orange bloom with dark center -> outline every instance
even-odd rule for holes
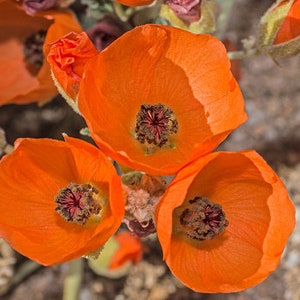
[[[157,208],[156,215],[156,221],[158,237],[162,247],[164,259],[175,276],[187,286],[196,291],[209,293],[232,292],[242,290],[257,284],[266,278],[277,266],[288,238],[295,226],[295,211],[284,186],[276,174],[254,150],[234,153],[230,152],[211,153],[190,164],[178,173],[167,189]]]
[[[128,6],[143,6],[148,5],[154,2],[154,0],[114,0],[117,2],[123,5]]]
[[[104,154],[95,147],[80,140],[66,137],[66,142],[47,139],[21,139],[17,141],[15,150],[0,161],[0,193],[2,197],[0,204],[0,236],[7,240],[12,247],[24,255],[44,265],[50,265],[67,261],[84,255],[102,246],[116,231],[120,225],[124,214],[124,201],[122,195],[121,180],[111,163]]]
[[[286,17],[285,18],[276,35],[274,42],[275,45],[283,43],[288,42],[300,36],[300,0],[295,0],[291,6]],[[279,5],[284,5],[288,3],[290,1],[284,1]]]
[[[197,35],[172,27],[146,24],[124,34],[96,56],[90,59],[85,66],[84,77],[81,82],[78,101],[79,109],[85,118],[95,142],[110,157],[128,167],[154,175],[173,174],[189,162],[213,150],[226,138],[228,134],[246,120],[242,95],[238,86],[230,71],[230,64],[224,47],[220,41],[210,35]]]
[[[9,104],[9,103],[22,104],[50,99],[57,94],[57,89],[54,84],[50,74],[50,68],[44,57],[48,53],[43,51],[43,45],[55,41],[71,31],[81,31],[81,27],[70,11],[62,11],[50,10],[38,13],[34,16],[27,15],[17,4],[12,1],[0,1],[0,25],[1,29],[0,38],[0,70],[1,74],[0,89],[0,105]]]

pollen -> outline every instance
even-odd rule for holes
[[[98,200],[99,191],[90,184],[82,184],[70,183],[66,188],[61,189],[55,199],[56,204],[57,202],[56,212],[58,213],[67,221],[83,225],[93,216],[100,215],[102,208]]]
[[[145,144],[145,143],[152,144],[157,147],[161,147],[167,143],[170,135],[177,133],[178,129],[178,123],[174,113],[170,108],[164,105],[159,103],[154,105],[146,104],[141,105],[141,107],[136,117],[136,125],[135,130],[136,134],[136,138],[140,143]]]
[[[179,215],[179,221],[183,231],[189,238],[200,241],[212,239],[216,236],[221,234],[228,225],[229,223],[220,205],[209,201],[206,197],[196,197],[193,199],[188,201],[187,205],[181,211]]]

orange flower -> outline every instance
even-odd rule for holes
[[[180,171],[168,187],[164,196],[158,205],[156,213],[157,232],[163,251],[164,258],[169,267],[176,277],[193,290],[206,293],[231,292],[242,290],[257,284],[266,278],[277,266],[288,238],[294,228],[295,222],[294,208],[289,198],[285,187],[276,174],[254,150],[235,153],[229,152],[211,153],[199,159]]]
[[[77,139],[66,137],[65,142],[46,139],[21,139],[17,141],[15,150],[0,161],[0,191],[2,198],[0,205],[0,236],[7,240],[11,246],[24,255],[44,265],[50,265],[67,261],[84,255],[100,247],[113,235],[120,225],[124,214],[124,201],[122,197],[121,181],[110,161],[96,147]]]
[[[153,0],[114,0],[117,2],[123,4],[121,5],[130,6],[143,6],[151,4],[151,3],[155,1]]]
[[[46,46],[49,52],[47,59],[50,65],[54,80],[60,92],[72,107],[76,110],[78,109],[74,105],[74,100],[76,102],[78,92],[83,73],[83,68],[88,59],[96,55],[98,52],[89,39],[86,33],[83,32],[79,34],[73,32],[68,34],[61,39],[51,44]]]
[[[84,77],[81,82],[78,101],[79,109],[85,118],[94,140],[106,154],[125,166],[154,175],[173,174],[189,162],[213,150],[229,133],[246,120],[242,95],[238,86],[230,71],[230,64],[224,47],[220,41],[210,35],[196,35],[173,27],[154,25],[144,25],[136,28],[124,34],[96,56],[90,59],[85,66]]]
[[[143,245],[141,241],[137,238],[131,235],[131,233],[123,231],[116,234],[112,236],[104,246],[100,256],[98,258],[89,260],[88,263],[89,266],[96,274],[110,278],[119,278],[128,274],[133,264],[141,260],[142,256],[143,249]]]
[[[9,104],[9,103],[22,104],[44,100],[48,100],[57,94],[57,90],[50,75],[50,69],[48,63],[43,60],[43,44],[51,43],[71,31],[81,31],[81,28],[71,12],[67,11],[50,10],[38,13],[34,16],[27,15],[17,4],[12,1],[0,1],[0,25],[1,29],[0,40],[0,70],[1,74],[0,89],[0,105]]]
[[[119,243],[119,247],[118,251],[115,252],[109,264],[108,268],[112,270],[117,269],[123,266],[127,263],[129,262],[136,263],[141,260],[142,256],[142,244],[140,240],[132,235],[130,232],[124,231],[116,234],[115,237],[116,241]]]
[[[275,38],[274,43],[275,45],[278,44],[287,42],[296,38],[300,36],[300,0],[294,0],[288,12],[288,13],[278,31]],[[284,1],[284,2],[279,5],[282,5],[292,1]]]

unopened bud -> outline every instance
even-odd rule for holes
[[[215,4],[213,1],[201,0],[167,0],[161,7],[160,15],[167,20],[174,26],[195,33],[212,33],[215,29]]]
[[[279,0],[273,5],[272,5],[261,19],[259,29],[258,46],[261,52],[269,55],[273,58],[282,58],[292,56],[298,54],[300,51],[300,0]]]

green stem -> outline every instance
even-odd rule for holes
[[[37,270],[43,266],[31,260],[27,260],[29,261],[24,262],[17,270],[11,282],[10,283],[10,288],[11,288],[18,285],[19,284],[26,278],[30,275]]]
[[[14,147],[12,145],[8,144],[7,143],[3,149],[0,150],[2,150],[4,154],[10,154],[14,149]]]
[[[126,22],[127,22],[131,15],[134,11],[134,8],[130,7],[125,10],[121,4],[117,2],[114,1],[113,4],[113,8],[115,13],[121,21]]]
[[[8,154],[12,152],[14,148],[13,146],[7,143],[4,130],[1,127],[0,129],[0,155],[4,154]]]
[[[241,59],[256,56],[260,54],[259,50],[255,48],[253,49],[239,51],[235,51],[229,52],[227,53],[230,60],[237,59]]]
[[[69,262],[68,268],[69,267],[64,283],[63,298],[63,300],[77,300],[79,297],[79,293],[82,279],[83,271],[83,260],[84,259],[80,258]]]
[[[233,0],[216,0],[216,1],[221,8],[220,10],[221,12],[217,20],[216,28],[217,28],[216,36],[220,39],[222,38],[227,28],[227,24],[229,19],[232,15],[231,16],[232,9],[234,2]]]

